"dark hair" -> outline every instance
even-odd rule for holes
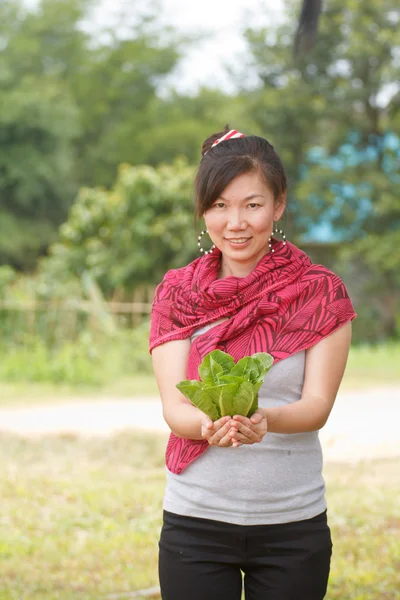
[[[196,216],[201,217],[210,208],[230,182],[237,176],[253,171],[261,171],[266,183],[273,193],[276,200],[287,190],[287,180],[281,160],[271,144],[264,138],[253,135],[224,141],[212,148],[211,147],[214,142],[230,130],[228,124],[223,132],[212,134],[202,145],[202,157],[195,181],[196,205]]]

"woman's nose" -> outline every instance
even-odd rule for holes
[[[246,226],[245,220],[244,220],[243,216],[240,211],[232,211],[228,216],[228,228],[234,230],[241,230],[245,228]]]

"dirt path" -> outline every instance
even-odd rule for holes
[[[25,436],[36,436],[65,433],[84,435],[108,436],[129,429],[169,433],[162,416],[160,401],[156,398],[135,398],[131,399],[111,398],[106,400],[92,401],[71,397],[71,400],[61,404],[0,409],[0,431],[12,432]],[[320,435],[326,461],[357,461],[364,458],[387,457],[400,456],[400,387],[371,389],[367,391],[339,394],[327,425],[321,430]]]

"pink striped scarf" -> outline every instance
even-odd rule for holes
[[[216,250],[212,253],[197,259],[185,267],[168,272],[156,291],[152,312],[150,339],[150,351],[157,346],[170,341],[188,338],[198,329],[219,319],[226,319],[196,338],[191,345],[187,370],[187,379],[199,379],[198,366],[207,353],[217,348],[229,353],[236,359],[262,351],[270,353],[277,362],[314,345],[356,316],[345,287],[340,278],[323,266],[313,264],[307,255],[291,243],[286,244],[273,240],[274,251],[265,255],[246,278],[229,277],[217,279],[220,262],[220,252]],[[168,469],[174,473],[180,473],[208,448],[208,442],[180,438],[171,433],[166,452],[166,462]]]

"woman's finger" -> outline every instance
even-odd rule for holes
[[[234,415],[233,420],[236,423],[240,423],[247,426],[251,426],[251,422],[250,419],[241,415]]]
[[[211,430],[214,426],[214,424],[212,420],[206,415],[205,414],[202,418],[202,426],[203,428]]]
[[[248,427],[245,425],[240,425],[237,430],[237,432],[250,439],[254,439],[257,437],[257,433],[250,427]]]
[[[250,422],[254,425],[259,423],[263,420],[264,416],[261,412],[256,411],[250,418]]]
[[[231,419],[231,417],[229,416],[226,416],[222,417],[214,422],[214,426],[215,430],[217,430],[228,423]]]
[[[208,438],[208,440],[209,444],[214,445],[218,445],[221,439],[227,435],[230,429],[230,426],[229,421],[224,425],[222,426]]]
[[[219,447],[227,447],[232,446],[232,438],[230,434],[230,430],[228,430],[228,431],[220,440],[218,444]]]
[[[256,436],[252,437],[250,437],[239,432],[238,431],[232,439],[232,443],[236,442],[240,442],[242,444],[247,444],[247,445],[256,443],[256,442],[260,441]]]
[[[203,437],[208,440],[213,435],[224,425],[230,421],[230,417],[224,417],[214,422],[206,415],[204,414],[202,421],[201,433]]]
[[[245,444],[251,444],[259,442],[262,440],[267,431],[266,423],[260,422],[260,423],[251,427],[247,427],[244,425],[240,425],[236,434],[233,435],[233,440],[238,440]]]

